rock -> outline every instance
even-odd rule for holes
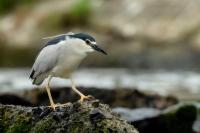
[[[46,132],[50,133],[71,132],[75,133],[78,132],[82,133],[83,132],[105,132],[107,133],[112,132],[116,132],[123,133],[121,132],[134,133],[139,133],[133,126],[128,124],[125,120],[121,119],[117,114],[113,113],[107,105],[99,103],[96,99],[92,101],[80,102],[71,103],[67,106],[58,108],[54,112],[51,108],[43,106],[37,107],[27,107],[10,105],[6,105],[0,104],[0,133],[4,132],[8,133],[19,132],[42,133]]]
[[[139,132],[146,133],[153,132],[172,133],[188,133],[199,132],[199,120],[197,117],[199,108],[195,105],[197,104],[178,104],[174,106],[172,106],[162,111],[157,111],[159,110],[154,109],[154,112],[152,109],[148,108],[128,110],[122,109],[124,110],[119,110],[114,109],[113,111],[115,111],[119,113],[124,118],[125,118],[138,129]],[[143,115],[139,116],[137,115],[139,115],[138,111],[139,112]],[[129,116],[128,118],[126,117]]]
[[[10,104],[17,105],[28,106],[32,106],[32,104],[24,99],[16,95],[8,94],[1,94],[0,97],[0,103],[3,104]]]

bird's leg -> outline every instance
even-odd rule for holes
[[[93,97],[89,95],[87,96],[86,96],[77,89],[76,90],[75,84],[72,78],[70,78],[72,86],[72,90],[75,92],[81,97],[79,101],[83,102],[85,100],[91,100]]]
[[[47,81],[46,87],[45,87],[50,101],[50,107],[54,108],[52,109],[55,110],[56,106],[54,103],[50,90],[50,86],[49,88],[50,84],[50,82],[52,77],[50,74]]]
[[[63,107],[69,105],[69,103],[61,104],[55,104],[52,97],[50,90],[50,82],[52,77],[53,76],[49,75],[46,87],[46,89],[50,102],[50,107],[53,108],[54,112],[55,110],[55,108],[58,107]]]

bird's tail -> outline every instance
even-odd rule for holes
[[[47,74],[43,74],[39,75],[33,79],[32,84],[39,85],[41,85],[47,76]]]
[[[38,79],[40,78],[35,78],[34,80],[33,78],[32,84],[39,85],[41,85],[43,81],[43,80]]]

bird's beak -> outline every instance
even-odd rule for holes
[[[95,44],[90,44],[93,49],[106,55],[108,54],[101,48],[97,45]]]

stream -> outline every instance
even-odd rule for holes
[[[99,69],[92,68],[88,69],[80,69],[74,73],[74,79],[77,86],[86,87],[93,87],[101,89],[101,88],[108,89],[118,89],[122,88],[133,89],[137,89],[144,92],[150,93],[154,93],[165,96],[167,95],[171,95],[175,96],[181,100],[200,100],[200,73],[195,72],[191,71],[176,71],[154,70],[142,71],[140,70],[136,71],[132,71],[124,68],[120,69],[119,68]],[[29,77],[30,68],[19,68],[17,69],[0,69],[0,93],[17,93],[24,90],[28,89],[32,89],[38,86],[31,85],[31,81]],[[70,86],[69,80],[57,78],[53,78],[50,86],[57,87],[61,87]],[[40,87],[44,87],[45,81]]]

